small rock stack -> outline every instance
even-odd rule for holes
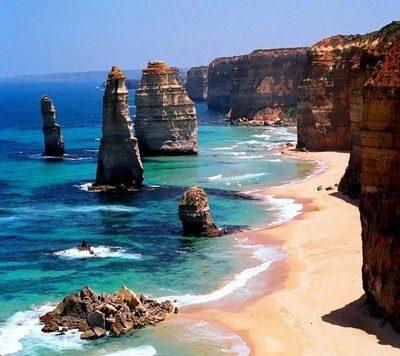
[[[135,103],[136,107],[135,134],[139,141],[140,151],[141,155],[184,155],[197,154],[198,150],[197,143],[198,131],[198,127],[195,107],[193,101],[188,96],[186,91],[177,81],[171,68],[161,61],[149,62],[148,66],[142,72],[142,79],[136,92]]]
[[[141,186],[144,178],[143,173],[143,168],[139,151],[137,139],[133,137],[132,124],[130,117],[128,106],[128,90],[125,83],[125,75],[117,67],[113,66],[108,76],[107,83],[103,98],[103,114],[102,137],[99,152],[98,162],[95,186],[123,186],[127,188],[137,186]]]
[[[40,319],[45,325],[42,329],[43,332],[58,332],[62,334],[66,332],[70,329],[77,329],[83,332],[80,337],[83,339],[94,339],[106,336],[108,331],[110,336],[119,336],[125,332],[163,321],[168,313],[177,313],[178,311],[169,300],[159,303],[157,301],[148,299],[142,294],[137,294],[122,284],[120,291],[110,296],[106,294],[99,295],[86,286],[79,294],[75,293],[70,294],[52,311],[41,316]]]
[[[61,126],[56,123],[56,111],[54,106],[49,98],[45,94],[41,98],[41,109],[43,120],[43,129],[45,146],[45,150],[44,155],[49,156],[63,156],[65,152],[64,145],[64,139],[61,130]]]

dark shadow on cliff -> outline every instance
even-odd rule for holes
[[[390,323],[380,318],[376,318],[369,315],[368,308],[366,304],[366,298],[364,294],[357,300],[339,309],[333,311],[321,317],[323,321],[337,326],[353,328],[362,330],[369,334],[376,336],[379,341],[379,344],[384,345],[389,345],[396,348],[400,348],[400,334],[396,332]]]
[[[334,197],[338,198],[346,202],[347,203],[351,204],[357,207],[359,206],[359,199],[353,199],[348,196],[349,195],[345,195],[342,193],[337,191],[330,194],[330,195]]]

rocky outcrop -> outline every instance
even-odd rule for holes
[[[302,78],[304,66],[307,60],[307,48],[290,48],[286,49],[257,50],[247,55],[245,55],[235,62],[232,78],[230,113],[230,120],[235,120],[245,118],[251,121],[254,119],[269,123],[273,123],[278,120],[283,120],[285,116],[285,112],[291,111],[295,114],[297,103],[297,89]]]
[[[198,67],[194,67],[190,69],[187,73],[187,80],[185,88],[189,96],[192,100],[197,100],[202,101],[207,100],[208,82],[208,66],[200,66]]]
[[[400,40],[400,22],[393,22],[380,30],[371,34],[365,36],[364,47],[360,48],[357,61],[354,61],[352,69],[351,84],[350,107],[351,133],[351,153],[348,166],[344,175],[339,185],[339,190],[355,198],[359,197],[361,190],[361,124],[363,112],[363,95],[364,85],[370,77],[377,64],[385,60],[388,51],[392,48],[393,44]]]
[[[305,70],[305,77],[298,88],[299,98],[299,103],[297,107],[298,115],[298,148],[305,147],[312,150],[350,150],[352,145],[350,112],[351,100],[351,93],[354,92],[353,103],[357,111],[357,91],[360,92],[360,85],[363,85],[362,81],[369,73],[363,73],[364,69],[370,70],[376,62],[382,59],[382,42],[386,41],[386,36],[382,30],[364,35],[345,36],[339,35],[324,39],[311,47],[308,53],[308,59]],[[358,69],[362,69],[360,73],[355,73]],[[357,112],[353,120],[357,121]]]
[[[142,79],[136,92],[135,103],[136,107],[135,134],[139,141],[140,151],[142,155],[176,155],[197,154],[198,149],[197,147],[198,127],[195,107],[193,102],[188,96],[185,90],[177,81],[174,76],[174,72],[162,60],[149,63],[142,73]]]
[[[102,137],[100,145],[95,186],[123,186],[128,188],[142,185],[143,179],[143,168],[139,151],[137,139],[133,137],[132,126],[128,106],[128,90],[125,84],[125,75],[118,68],[114,66],[108,75],[107,84],[103,98],[103,114]]]
[[[41,109],[43,120],[43,130],[44,136],[45,150],[44,155],[49,156],[63,156],[65,152],[64,145],[64,139],[61,130],[61,126],[56,123],[56,111],[54,106],[49,98],[45,94],[41,98]]]
[[[211,237],[220,236],[227,232],[225,229],[218,229],[211,216],[206,193],[200,186],[193,186],[185,191],[179,203],[178,214],[183,226],[184,231],[184,235],[204,236]]]
[[[362,276],[364,289],[373,314],[382,315],[390,319],[393,323],[396,329],[400,331],[400,187],[400,40],[391,49],[387,55],[384,63],[378,66],[372,77],[365,85],[361,131],[362,166],[360,210],[362,228],[363,256]]]
[[[230,109],[232,80],[233,74],[233,70],[236,66],[237,61],[242,57],[240,55],[235,57],[223,57],[214,59],[209,65],[208,72],[208,88],[207,101],[208,109],[226,114],[228,113]]]
[[[93,291],[89,287],[85,287],[80,293],[71,293],[53,310],[40,317],[41,322],[45,324],[42,329],[43,332],[57,332],[64,334],[71,329],[78,329],[82,332],[81,339],[96,339],[107,335],[112,336],[119,336],[123,333],[165,320],[168,313],[179,312],[169,300],[160,303],[154,300],[149,299],[141,294],[137,294],[122,284],[120,291],[111,295],[103,294],[99,295]]]
[[[174,73],[175,78],[180,85],[183,85],[182,75],[181,70],[177,67],[171,67],[171,68]]]

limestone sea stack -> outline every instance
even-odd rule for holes
[[[161,61],[149,62],[147,67],[142,72],[142,79],[136,92],[135,103],[136,107],[135,134],[139,142],[140,151],[142,155],[182,155],[197,154],[198,150],[197,143],[198,131],[198,127],[195,107],[193,102],[188,96],[186,91],[177,81],[171,68]]]
[[[363,286],[373,314],[389,318],[396,329],[400,332],[400,180],[400,41],[398,41],[387,54],[384,63],[378,66],[371,79],[366,83],[363,94],[364,98],[361,128],[361,160],[362,164],[360,210],[362,230],[363,252],[363,264],[362,268]]]
[[[185,85],[185,88],[190,98],[189,99],[202,101],[207,100],[208,84],[208,66],[200,66],[198,67],[194,67],[190,69],[187,73],[187,81]]]
[[[211,216],[207,195],[201,187],[197,186],[193,186],[185,191],[179,203],[178,214],[183,226],[184,231],[184,235],[202,236],[211,237],[220,236],[226,233],[226,229],[218,229]]]
[[[133,137],[132,124],[130,117],[128,106],[128,90],[125,83],[125,76],[115,65],[111,70],[108,76],[107,83],[103,98],[103,114],[102,137],[100,145],[95,186],[107,185],[114,186],[124,186],[128,188],[136,186],[141,186],[144,178],[143,173],[143,168],[139,151],[137,138]]]
[[[61,130],[61,126],[56,123],[56,111],[54,106],[51,100],[44,94],[41,98],[41,109],[43,120],[43,130],[44,136],[45,150],[44,155],[49,156],[63,156],[65,152],[64,145],[64,139]]]

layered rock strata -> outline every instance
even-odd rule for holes
[[[107,84],[103,98],[103,114],[102,137],[100,145],[95,186],[109,185],[110,186],[123,186],[127,188],[141,186],[144,178],[143,173],[143,168],[139,151],[137,138],[133,137],[132,126],[128,106],[128,90],[125,84],[125,76],[118,68],[114,66],[108,75]]]
[[[193,102],[188,96],[186,91],[177,81],[171,68],[161,61],[149,62],[149,65],[142,71],[142,79],[136,92],[135,103],[136,107],[135,132],[137,138],[139,142],[140,151],[142,155],[180,155],[197,154],[198,150],[197,144],[198,130],[198,126],[195,107]]]
[[[203,236],[211,237],[220,236],[227,232],[225,229],[218,229],[211,216],[207,195],[201,187],[197,186],[193,186],[185,191],[179,203],[178,215],[183,225],[184,235]]]
[[[257,50],[237,60],[233,69],[231,93],[230,114],[230,119],[235,120],[245,118],[250,121],[254,119],[271,123],[284,118],[286,112],[290,109],[294,112],[297,105],[297,89],[302,79],[304,66],[307,60],[307,48],[290,48],[286,49]]]
[[[384,56],[388,35],[388,31],[383,30],[363,35],[351,35],[347,36],[339,35],[324,39],[311,47],[308,53],[308,59],[305,70],[305,77],[298,88],[299,102],[297,107],[298,117],[298,148],[306,148],[312,150],[351,150],[352,141],[360,140],[355,136],[351,137],[351,120],[357,125],[360,116],[356,113],[364,78],[369,75],[363,70],[371,70]],[[351,119],[352,103],[355,111],[353,119]],[[350,99],[353,91],[354,97]]]
[[[396,329],[400,331],[400,180],[400,41],[395,44],[387,55],[384,63],[375,71],[373,77],[365,84],[361,133],[362,167],[360,210],[362,228],[363,256],[362,276],[364,289],[373,314],[382,315],[391,320]]]
[[[228,113],[230,109],[232,80],[234,67],[236,68],[237,61],[240,60],[241,56],[237,56],[235,57],[223,57],[214,59],[209,65],[208,70],[208,86],[207,101],[208,109],[226,114]]]
[[[165,320],[168,313],[179,312],[169,300],[160,303],[154,300],[149,299],[141,294],[137,294],[122,284],[119,291],[111,295],[103,294],[99,295],[86,286],[80,293],[72,293],[67,296],[59,303],[55,309],[40,317],[41,322],[45,324],[42,329],[43,332],[58,332],[60,334],[64,334],[72,329],[77,329],[82,332],[81,339],[96,339],[107,335],[116,337],[131,330],[141,328],[147,325],[151,325]]]
[[[361,125],[363,110],[363,95],[364,85],[370,77],[377,64],[385,60],[388,51],[392,48],[393,44],[400,40],[400,22],[394,22],[375,32],[364,36],[364,45],[357,54],[358,58],[354,60],[352,69],[350,103],[351,137],[351,153],[348,166],[339,186],[340,191],[355,198],[359,197],[361,190]]]
[[[185,88],[189,96],[192,100],[197,100],[202,101],[207,100],[208,84],[208,66],[200,66],[198,67],[194,67],[190,69],[187,73],[187,80]]]
[[[41,98],[41,111],[43,119],[43,127],[45,150],[44,155],[49,156],[62,156],[65,154],[64,143],[64,139],[61,130],[61,126],[56,123],[56,111],[54,106],[51,100],[44,94]]]

